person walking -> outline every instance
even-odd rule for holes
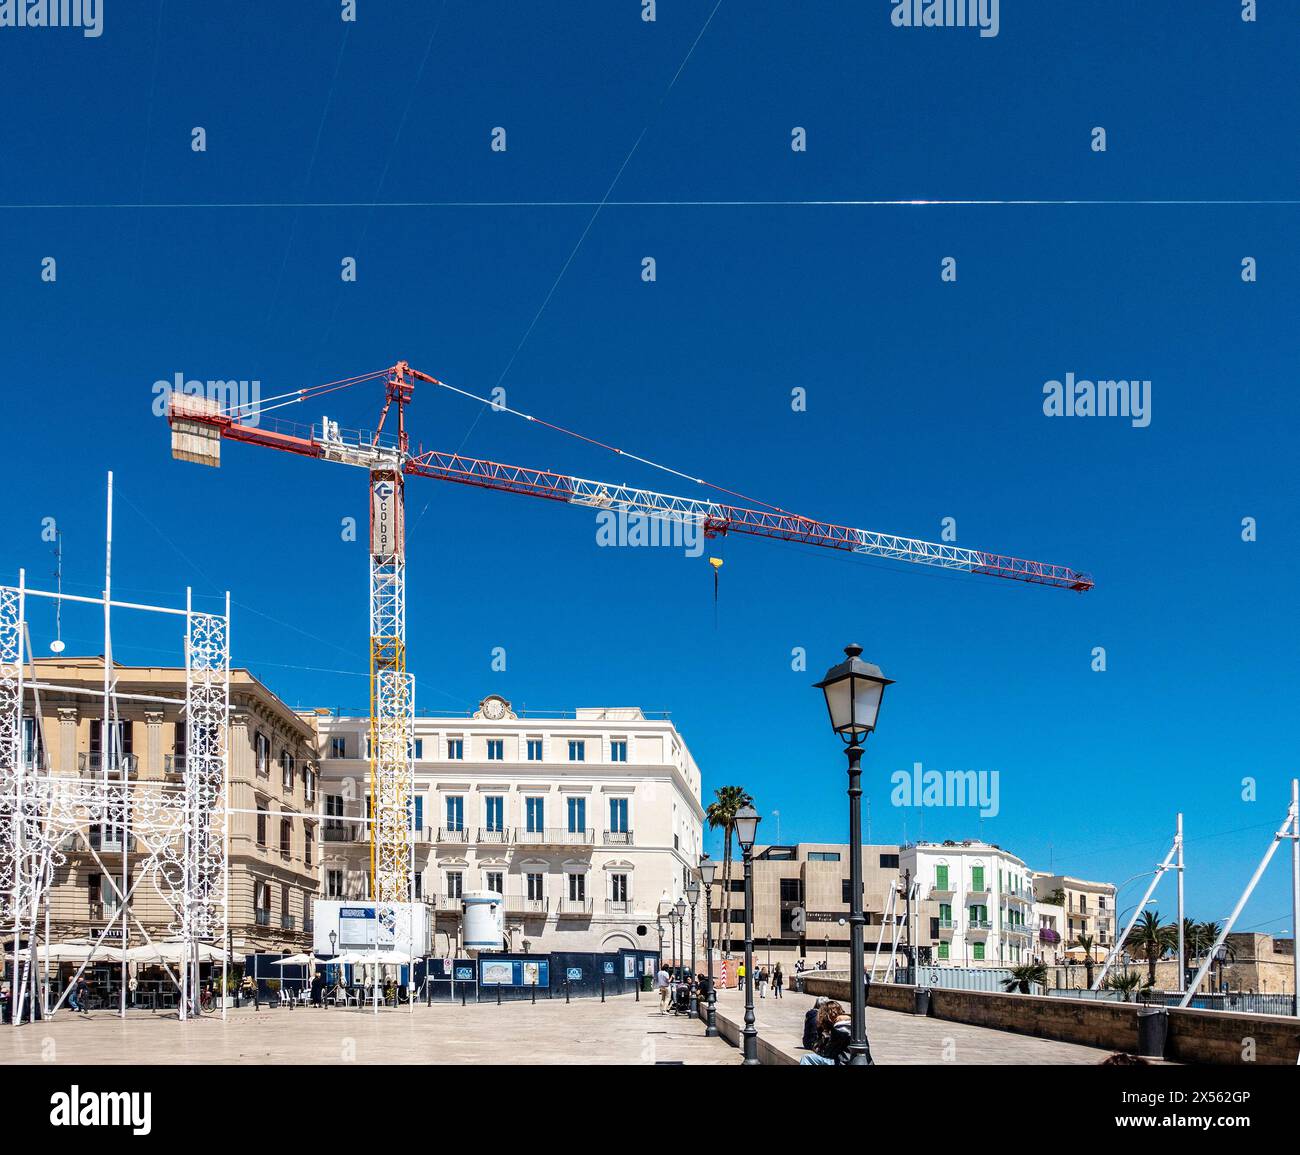
[[[246,1001],[251,999],[255,1010],[260,1010],[260,992],[257,984],[251,975],[245,975],[242,981],[240,989],[243,997]]]
[[[774,998],[779,999],[783,998],[784,973],[783,975],[782,964],[778,961],[775,965],[772,977],[772,981]]]
[[[661,1015],[666,1014],[668,1009],[671,996],[671,985],[668,973],[661,961],[655,976],[655,987],[659,994]]]
[[[765,999],[766,995],[766,989],[769,979],[769,973],[765,965],[760,965],[756,979],[759,993],[759,997]]]

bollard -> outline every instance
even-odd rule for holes
[[[639,1002],[640,986],[639,982],[634,985],[635,1002]]]
[[[467,995],[466,988],[464,983],[462,983],[462,1006],[464,1007],[466,1004]]]
[[[531,987],[531,1000],[533,1006],[536,1002],[536,985]]]
[[[570,1004],[570,988],[568,980],[566,978],[565,985],[566,1005]]]
[[[500,1006],[501,1004],[501,988],[498,984],[497,989],[497,1005]]]
[[[601,1000],[602,1004],[605,1003],[605,984],[602,976],[601,983]]]

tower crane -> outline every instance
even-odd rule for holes
[[[413,768],[414,684],[406,670],[404,486],[406,477],[424,477],[696,527],[708,538],[737,533],[1081,592],[1093,588],[1092,577],[1073,568],[820,521],[759,502],[749,505],[696,499],[435,450],[412,451],[404,415],[417,381],[472,396],[400,361],[391,367],[266,399],[255,414],[220,404],[220,399],[173,393],[168,410],[173,458],[219,467],[222,439],[367,469],[370,488],[370,640],[371,896],[379,903],[408,903],[412,894],[412,837],[408,810]],[[326,417],[318,426],[262,420],[263,413],[382,378],[385,386],[384,404],[373,431],[344,431]],[[593,440],[546,422],[538,422],[586,441]]]

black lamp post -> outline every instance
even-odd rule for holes
[[[685,970],[684,961],[687,929],[686,922],[686,903],[683,898],[679,898],[675,906],[679,931],[679,953],[677,961],[679,980],[685,981]]]
[[[752,806],[747,806],[735,813],[734,823],[743,858],[745,914],[744,958],[745,962],[745,999],[744,1026],[742,1031],[743,1065],[760,1065],[757,1056],[757,1036],[753,998],[752,855],[757,829],[761,817]]]
[[[696,949],[696,927],[695,914],[700,888],[699,880],[695,872],[688,872],[685,893],[689,902],[690,912],[690,974],[692,982],[697,972]],[[699,998],[698,987],[696,987],[692,1007],[693,1013],[698,1016],[699,1006]]]
[[[669,917],[672,934],[673,964],[672,973],[674,983],[676,982],[679,971],[680,961],[679,932],[680,917],[674,905],[669,913]]]
[[[699,867],[699,876],[705,887],[705,933],[706,965],[708,976],[708,990],[707,994],[708,1018],[706,1029],[706,1037],[717,1037],[716,1016],[716,995],[713,965],[713,943],[711,917],[711,891],[716,871],[716,864],[703,855]]]
[[[861,858],[862,854],[861,816],[861,768],[862,744],[875,728],[885,686],[893,684],[878,667],[860,659],[861,646],[845,646],[846,660],[830,669],[817,687],[823,691],[832,727],[845,744],[848,761],[850,828],[850,968],[851,1018],[850,1065],[869,1065],[870,1060],[866,1033],[864,971],[864,925]]]

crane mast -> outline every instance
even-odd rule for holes
[[[737,533],[1083,592],[1093,587],[1091,576],[1070,567],[818,521],[771,506],[762,509],[677,496],[523,466],[505,464],[439,451],[411,453],[404,415],[417,381],[444,384],[400,361],[385,371],[345,380],[341,386],[385,376],[385,401],[376,428],[370,432],[344,431],[326,417],[318,427],[278,421],[248,423],[207,397],[174,394],[169,407],[173,457],[219,467],[221,440],[231,440],[367,469],[370,489],[370,540],[369,545],[371,890],[377,903],[407,903],[414,899],[413,830],[414,677],[406,671],[404,486],[407,476],[424,477],[696,526],[708,537]],[[312,390],[300,390],[284,405],[307,399]]]

